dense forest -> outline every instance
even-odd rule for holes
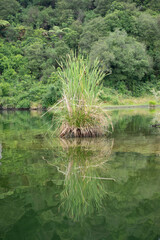
[[[0,0],[0,106],[4,108],[34,108],[42,106],[47,107],[55,103],[61,95],[61,87],[56,70],[60,67],[59,62],[66,57],[66,54],[72,51],[90,58],[93,62],[97,57],[100,61],[101,67],[106,76],[103,82],[103,86],[104,92],[102,98],[107,98],[108,91],[133,96],[141,96],[149,93],[152,88],[160,89],[160,0],[119,0],[115,1],[111,0]]]

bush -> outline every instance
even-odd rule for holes
[[[33,87],[29,90],[28,95],[28,99],[29,97],[30,101],[36,102],[42,99],[43,95],[47,92],[47,86],[45,85],[33,85]]]
[[[104,87],[102,93],[100,95],[100,99],[106,103],[107,102],[111,104],[113,104],[118,105],[119,103],[119,99],[118,92],[115,90],[111,88],[108,88]]]
[[[43,107],[47,107],[53,105],[56,101],[57,103],[58,98],[59,100],[61,96],[61,91],[60,84],[58,83],[56,84],[55,82],[55,85],[50,85],[47,89],[46,95],[45,93],[42,98],[42,103]]]
[[[1,83],[0,84],[0,96],[2,97],[9,96],[11,93],[11,89],[9,83],[3,82]]]
[[[21,100],[21,101],[17,103],[16,108],[18,108],[29,109],[30,107],[30,101],[26,99],[25,99]]]
[[[14,97],[7,97],[9,96],[1,98],[0,99],[0,106],[5,109],[10,108],[15,108],[16,104],[16,101]]]

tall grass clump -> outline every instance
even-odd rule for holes
[[[62,99],[57,104],[55,108],[60,112],[59,117],[59,121],[60,125],[58,129],[60,137],[93,137],[100,136],[106,133],[108,125],[108,121],[109,117],[107,113],[103,110],[99,101],[99,96],[101,92],[101,84],[105,74],[100,70],[99,65],[99,61],[97,60],[92,64],[89,59],[85,59],[80,54],[78,57],[74,54],[70,54],[72,55],[67,55],[66,61],[60,64],[61,67],[58,73],[62,86]]]

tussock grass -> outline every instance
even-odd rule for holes
[[[91,64],[90,59],[85,59],[81,56],[76,57],[73,53],[67,56],[67,61],[60,64],[61,68],[58,72],[61,81],[62,87],[62,98],[59,102],[54,108],[59,112],[59,121],[60,125],[58,129],[59,129],[59,137],[92,137],[101,136],[105,134],[107,130],[109,122],[109,116],[106,111],[102,109],[101,104],[99,101],[99,96],[101,92],[101,83],[105,75],[100,69],[98,60]]]

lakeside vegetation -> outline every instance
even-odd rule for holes
[[[61,67],[59,63],[62,59],[66,59],[67,54],[73,51],[92,62],[97,58],[100,60],[100,67],[105,75],[103,82],[103,87],[100,96],[105,105],[148,104],[150,100],[159,103],[152,92],[153,89],[160,90],[160,13],[159,15],[160,5],[159,1],[155,0],[140,1],[140,0],[117,1],[99,0],[34,0],[0,0],[1,9],[0,10],[0,108],[29,108],[33,109],[50,107],[62,97],[61,82],[58,73]]]
[[[102,107],[99,98],[101,91],[102,82],[105,76],[104,72],[99,68],[100,62],[96,59],[93,63],[88,59],[84,59],[82,55],[77,57],[73,52],[71,55],[68,55],[65,63],[61,62],[61,70],[58,71],[58,74],[62,88],[62,97],[60,101],[49,110],[54,109],[54,113],[58,113],[58,121],[59,125],[58,128],[60,137],[95,137],[105,135],[109,124],[109,116],[106,112]]]

